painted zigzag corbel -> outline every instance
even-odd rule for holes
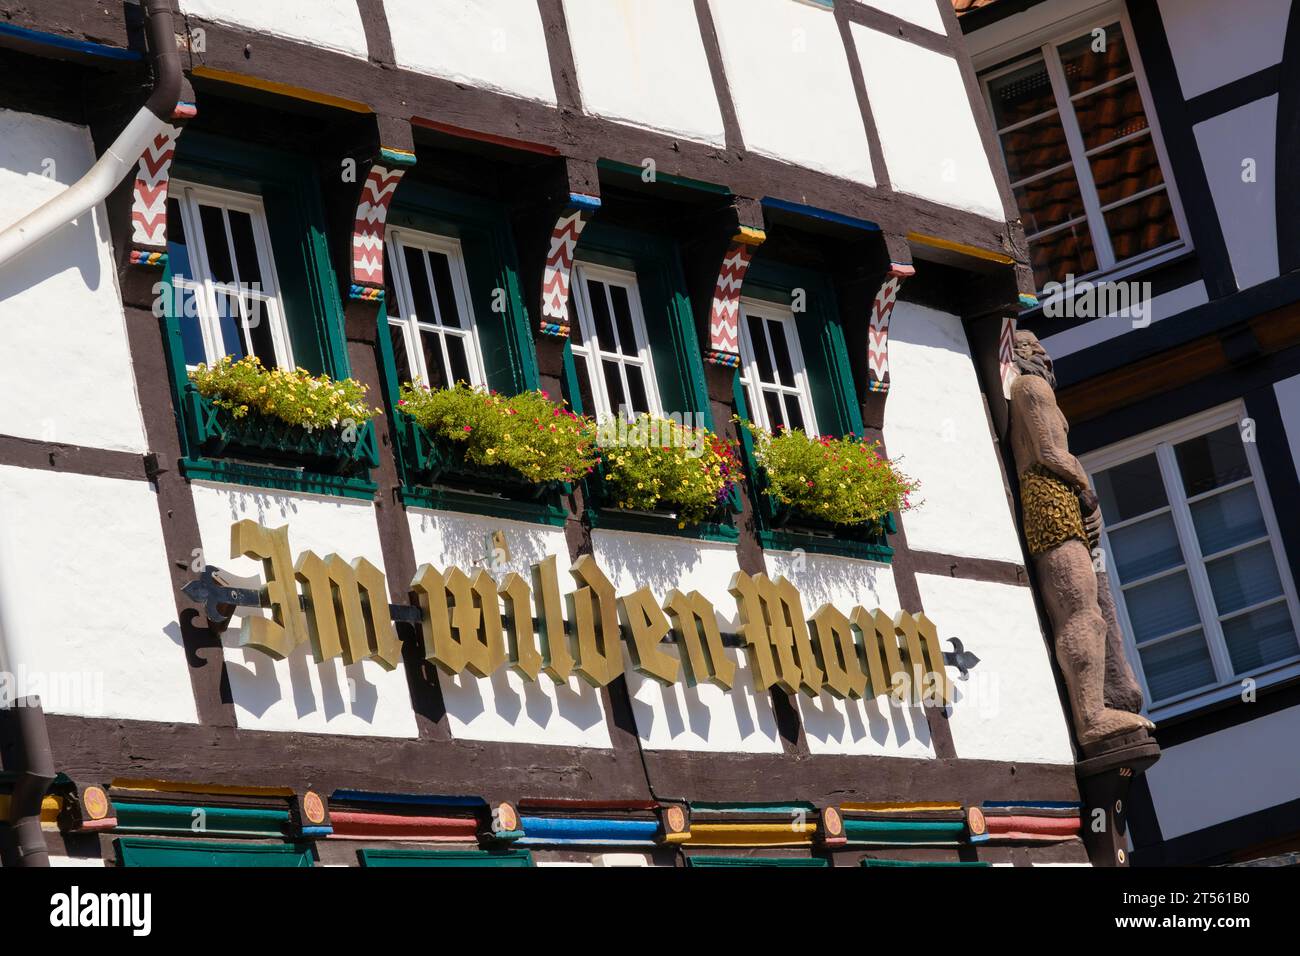
[[[891,262],[885,278],[872,303],[868,336],[868,391],[883,394],[888,394],[890,382],[888,351],[888,340],[890,319],[903,282],[916,273],[913,265],[897,262]]]
[[[602,204],[598,196],[570,192],[568,201],[563,208],[551,233],[543,272],[541,317],[538,331],[543,335],[563,338],[568,336],[570,331],[568,306],[571,290],[571,277],[576,247],[582,232]]]
[[[709,320],[709,347],[704,356],[706,363],[726,367],[740,366],[739,345],[739,304],[744,279],[755,251],[765,241],[766,235],[763,230],[742,225],[730,241],[717,278],[711,304]]]
[[[359,198],[353,227],[352,242],[350,299],[380,302],[384,300],[384,239],[387,214],[395,192],[404,174],[416,161],[415,153],[405,150],[381,147],[378,156],[368,169]]]
[[[1011,386],[1018,374],[1014,360],[1014,340],[1016,329],[1016,321],[1014,317],[1007,316],[1002,318],[998,344],[998,363],[1003,397],[1009,400]]]
[[[133,184],[131,218],[132,226],[130,260],[132,264],[158,268],[166,267],[167,260],[167,204],[170,170],[175,151],[176,142],[186,123],[196,115],[196,107],[191,103],[179,102],[172,113],[173,123],[165,126],[141,155]]]

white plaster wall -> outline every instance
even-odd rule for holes
[[[652,5],[639,0],[563,0],[584,112],[715,145],[725,145],[723,122],[692,0],[657,0]]]
[[[40,688],[26,680],[45,680],[48,689],[41,694],[47,712],[97,717],[195,723],[197,714],[174,601],[155,492],[148,482],[0,466],[0,600],[6,607],[16,695]]]
[[[1238,0],[1229,4],[1219,0],[1157,0],[1184,96],[1190,98],[1278,63],[1282,57],[1291,0]]]
[[[869,0],[865,5],[916,24],[941,34],[946,34],[944,23],[937,4],[949,0]],[[861,0],[851,0],[851,2],[861,2]]]
[[[48,864],[52,867],[91,867],[102,868],[106,866],[105,859],[97,857],[71,857],[50,855]]]
[[[683,678],[668,687],[635,671],[625,649],[625,672],[641,743],[648,749],[765,753],[780,753],[782,748],[769,693],[756,692],[744,649],[727,649],[727,654],[738,666],[732,690],[726,691],[710,683],[688,688]],[[735,546],[663,536],[596,530],[592,535],[594,556],[621,596],[646,585],[660,601],[674,587],[685,592],[697,590],[713,603],[722,631],[732,631],[738,626],[735,599],[727,592],[731,577],[739,569]],[[666,652],[677,656],[678,648],[668,645]]]
[[[816,700],[801,692],[796,698],[810,753],[899,756],[928,758],[934,756],[927,720],[922,707],[892,707],[884,697],[856,700],[840,700],[824,690]],[[891,566],[884,564],[822,554],[767,551],[764,559],[770,577],[784,575],[801,590],[806,618],[811,616],[824,604],[831,604],[847,615],[858,604],[869,611],[881,609],[892,615],[901,609]]]
[[[127,343],[125,322],[112,256],[104,207],[102,203],[0,268],[0,380],[5,398],[0,404],[0,434],[143,453],[146,445]],[[96,160],[88,129],[36,115],[0,110],[0,229],[14,223],[76,182]]]
[[[493,91],[555,105],[556,99],[541,16],[535,0],[384,0],[398,66]]]
[[[1300,761],[1294,759],[1300,728],[1300,708],[1293,707],[1162,750],[1161,759],[1147,771],[1147,780],[1163,837],[1167,840],[1293,800],[1300,794]]]
[[[1278,95],[1273,94],[1197,124],[1193,128],[1238,286],[1244,288],[1275,278],[1279,273],[1275,204],[1277,180],[1275,153]],[[1243,182],[1243,162],[1247,158],[1255,161],[1254,182]]]
[[[1021,562],[1023,557],[963,328],[958,317],[900,300],[892,315],[889,340],[891,387],[884,422],[884,440],[890,457],[899,461],[900,470],[920,481],[919,504],[901,515],[911,549]]]
[[[1041,340],[1041,344],[1055,360],[1133,331],[1132,315],[1113,315],[1090,320]],[[1203,280],[1197,281],[1151,298],[1149,318],[1152,325],[1208,302],[1208,294]]]
[[[262,652],[237,646],[242,615],[236,615],[222,636],[224,654],[238,725],[248,729],[412,738],[418,735],[405,674],[401,665],[389,672],[370,659],[347,667],[338,659],[316,664],[306,641],[279,662]],[[245,557],[230,557],[230,528],[233,523],[248,517],[271,529],[289,524],[290,547],[294,558],[307,549],[323,557],[335,551],[349,561],[363,556],[383,571],[384,565],[374,507],[368,502],[196,481],[192,487],[204,560],[236,575],[262,577],[261,563]],[[268,616],[270,611],[250,611]]]
[[[1047,763],[1072,763],[1074,759],[1063,702],[1058,694],[1047,649],[1039,624],[1030,589],[1026,587],[919,573],[917,582],[925,612],[935,622],[946,647],[950,637],[957,637],[981,659],[966,681],[952,680],[957,694],[948,720],[958,758]]]
[[[868,185],[875,185],[864,124],[851,79],[846,51],[832,11],[788,0],[710,0],[728,83],[746,147],[753,152]]]
[[[852,24],[852,37],[862,69],[874,120],[878,131],[891,184],[895,190],[998,220],[1006,216],[956,59],[858,24]]]
[[[612,747],[601,694],[576,675],[560,685],[543,673],[532,683],[504,665],[488,678],[478,678],[466,670],[453,678],[437,673],[453,736],[467,739],[604,748]],[[475,566],[488,568],[498,580],[513,570],[529,578],[531,565],[557,554],[561,594],[571,591],[575,584],[568,570],[568,546],[561,528],[450,512],[408,508],[408,518],[417,564],[428,563],[441,570],[455,565],[468,572]],[[493,569],[490,537],[495,530],[504,531],[510,559]]]
[[[1300,374],[1274,383],[1274,388],[1290,450],[1298,472],[1300,474]]]
[[[368,51],[362,22],[356,0],[203,0],[180,0],[180,12],[215,22],[239,26],[333,50],[366,59]]]

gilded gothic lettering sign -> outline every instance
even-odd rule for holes
[[[347,665],[369,659],[390,670],[401,662],[401,645],[393,620],[394,613],[417,624],[424,657],[447,675],[489,676],[503,666],[534,682],[542,672],[561,683],[576,675],[593,687],[603,687],[625,672],[624,644],[633,669],[661,683],[714,684],[729,691],[737,674],[713,604],[698,591],[671,590],[660,598],[644,587],[620,596],[593,556],[580,556],[567,571],[573,587],[564,592],[557,558],[553,555],[532,566],[529,574],[509,573],[499,580],[480,568],[420,566],[408,587],[416,607],[389,606],[385,576],[367,559],[291,552],[287,526],[269,529],[247,518],[231,525],[232,557],[246,556],[262,562],[264,583],[257,592],[192,583],[185,591],[209,604],[209,618],[225,619],[213,609],[252,605],[270,608],[270,615],[246,614],[241,623],[239,643],[281,660],[306,641],[317,663],[339,658]],[[786,578],[735,572],[729,586],[739,624],[738,636],[757,688],[818,696],[823,690],[839,698],[891,697],[895,702],[947,707],[954,697],[945,662],[964,670],[979,660],[966,652],[944,655],[935,624],[923,613],[871,611],[859,606],[846,611],[825,603],[807,616],[800,591]]]

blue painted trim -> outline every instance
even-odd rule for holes
[[[591,211],[595,211],[601,208],[601,199],[597,196],[579,193],[570,193],[569,198],[569,205]]]
[[[468,807],[478,808],[487,806],[487,802],[482,798],[473,796],[456,796],[389,793],[342,789],[334,791],[330,797],[330,801],[347,801],[355,803],[398,804]]]
[[[138,61],[143,59],[142,53],[137,51],[77,40],[55,34],[38,31],[6,23],[0,23],[0,36],[6,36],[82,54],[122,61]]]
[[[654,845],[659,831],[658,820],[621,820],[557,817],[522,817],[521,825],[525,835],[518,843],[531,845],[544,844]]]
[[[854,228],[870,231],[879,232],[881,227],[874,222],[844,215],[812,206],[793,202],[772,197],[763,197],[760,204],[767,208],[778,209],[800,215],[836,223]]]
[[[334,832],[333,828],[329,826],[312,826],[301,828],[301,834],[305,836],[327,836]]]

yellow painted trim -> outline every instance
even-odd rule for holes
[[[373,109],[365,103],[291,85],[268,80],[258,77],[230,71],[219,70],[208,67],[200,66],[192,70],[194,76],[245,87],[359,113],[374,113]]]
[[[42,799],[40,819],[43,826],[52,825],[57,825],[57,818],[62,808],[62,799],[53,795],[47,795]],[[0,820],[10,822],[11,798],[10,794],[0,794]]]
[[[955,252],[984,260],[1006,265],[1013,265],[1016,261],[1007,255],[978,247],[912,232],[907,235],[908,241],[936,248]]]
[[[839,804],[843,811],[852,811],[886,813],[905,813],[925,811],[962,811],[962,804],[953,802],[914,802],[910,803],[892,802],[856,802]]]
[[[699,846],[720,846],[753,847],[797,845],[810,845],[818,826],[806,822],[802,831],[795,831],[790,823],[771,823],[767,824],[745,823],[699,823],[693,822],[687,844]]]
[[[120,778],[113,781],[110,786],[114,791],[125,790],[164,793],[189,793],[219,795],[277,797],[292,797],[295,792],[289,787],[262,787],[178,782],[141,779]]]
[[[766,234],[764,230],[752,227],[740,226],[737,234],[733,237],[733,241],[745,244],[758,246],[766,240]]]
[[[670,844],[685,843],[690,841],[691,837],[691,831],[683,831],[685,832],[669,833],[664,836],[664,842]]]

